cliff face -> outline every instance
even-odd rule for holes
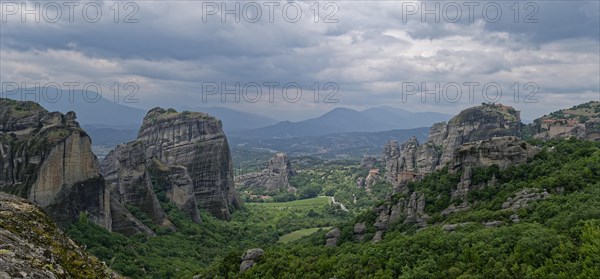
[[[113,221],[113,230],[129,235],[136,233],[149,233],[150,229],[135,219],[131,219],[129,214],[125,210],[127,204],[135,205],[156,223],[163,227],[174,229],[166,214],[161,207],[157,197],[152,186],[152,180],[148,173],[145,154],[145,149],[142,143],[138,142],[134,142],[126,145],[119,145],[106,156],[102,163],[101,169],[111,193],[114,202],[111,207],[114,216]]]
[[[519,112],[508,106],[487,104],[464,110],[454,117],[447,123],[434,124],[431,128],[427,142],[420,144],[415,137],[399,146],[396,142],[389,142],[384,148],[383,158],[386,170],[386,179],[396,187],[396,191],[404,191],[403,187],[406,183],[446,166],[451,162],[458,147],[465,143],[489,139],[494,137],[511,136],[520,136],[521,126]]]
[[[532,157],[537,153],[537,149],[526,142],[516,137],[509,136],[505,137],[496,137],[486,140],[467,143],[462,145],[455,150],[451,168],[452,171],[458,171],[473,167],[488,167],[492,165],[497,165],[501,170],[514,165],[526,163],[528,158]]]
[[[267,168],[260,172],[247,174],[237,177],[235,183],[241,187],[248,188],[262,188],[269,192],[274,192],[280,190],[292,190],[292,189],[289,183],[289,177],[296,175],[296,173],[293,168],[290,161],[285,153],[276,153],[270,160],[267,166]]]
[[[438,130],[434,128],[431,143],[435,146],[442,146],[442,153],[439,165],[441,167],[447,164],[453,159],[454,153],[457,147],[465,143],[489,139],[493,137],[512,136],[520,136],[521,132],[521,122],[519,112],[510,107],[499,104],[487,104],[464,110],[450,120],[445,127]]]
[[[65,226],[71,221],[77,219],[80,213],[86,211],[92,221],[105,228],[110,229],[111,225],[109,196],[102,177],[99,172],[99,164],[91,149],[91,141],[87,134],[81,129],[76,121],[75,113],[71,112],[64,115],[57,112],[49,113],[40,106],[32,102],[23,102],[0,99],[0,191],[11,193],[27,199],[41,206],[60,226]]]
[[[122,278],[117,274],[111,271],[96,258],[90,255],[77,245],[62,232],[55,225],[38,207],[25,200],[9,194],[0,193],[0,278]]]
[[[240,201],[233,184],[233,174],[231,158],[228,144],[219,120],[204,113],[190,112],[180,112],[155,108],[148,112],[139,131],[137,140],[128,144],[119,146],[104,159],[101,169],[110,186],[113,197],[123,203],[136,205],[158,224],[167,227],[172,227],[159,203],[159,198],[163,197],[174,203],[191,217],[193,221],[200,222],[199,205],[220,219],[229,219],[232,208],[239,207]]]
[[[389,200],[386,204],[377,208],[376,212],[378,216],[375,224],[377,231],[373,241],[379,241],[388,225],[403,219],[405,223],[414,223],[424,226],[429,217],[424,211],[426,201],[423,193],[409,190],[406,186],[409,182],[417,180],[433,171],[448,167],[449,172],[463,172],[461,180],[449,194],[453,200],[464,200],[463,204],[457,207],[453,205],[445,212],[454,212],[468,207],[464,198],[471,188],[471,170],[475,167],[488,167],[495,164],[502,169],[514,165],[524,163],[537,152],[535,148],[517,137],[521,132],[521,124],[518,112],[508,106],[487,104],[464,110],[447,123],[437,123],[431,128],[428,141],[421,145],[415,137],[400,145],[394,141],[389,142],[384,148],[383,160],[385,165],[385,179],[394,185],[394,192],[400,194],[400,198],[396,201]]]

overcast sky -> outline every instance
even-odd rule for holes
[[[533,119],[551,111],[600,98],[600,5],[598,1],[518,1],[472,1],[466,2],[428,1],[424,4],[416,1],[358,1],[248,2],[142,1],[120,2],[110,1],[84,2],[75,7],[67,2],[13,2],[2,2],[2,21],[0,25],[1,78],[3,83],[31,84],[98,83],[105,98],[114,99],[115,82],[121,86],[119,102],[130,101],[129,105],[144,108],[159,106],[179,108],[185,107],[223,106],[265,114],[280,120],[295,120],[318,115],[335,107],[363,108],[385,105],[416,111],[434,111],[454,114],[467,107],[486,101],[498,101],[521,110],[523,119]],[[222,102],[222,93],[241,91],[238,104],[233,93]],[[315,82],[319,85],[319,97],[315,103]],[[125,98],[130,91],[138,90],[133,98]],[[256,100],[258,86],[262,91],[262,99]],[[295,86],[302,86],[302,95],[298,97]],[[502,89],[502,96],[497,99],[496,88]],[[423,94],[423,83],[430,94]],[[25,12],[36,8],[39,4],[38,12]],[[483,87],[487,89],[486,99],[482,93]],[[457,85],[463,96],[457,96]]]

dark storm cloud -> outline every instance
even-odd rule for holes
[[[319,23],[315,23],[310,4],[302,2],[305,16],[295,24],[276,16],[273,23],[264,17],[258,23],[234,22],[231,17],[224,24],[218,14],[203,20],[202,3],[189,1],[177,2],[139,2],[138,23],[114,23],[108,8],[113,2],[103,4],[104,16],[97,24],[79,20],[54,23],[22,23],[17,19],[1,24],[2,80],[26,81],[98,80],[107,84],[131,80],[140,83],[142,106],[152,107],[158,103],[178,107],[190,102],[200,102],[203,83],[293,82],[310,85],[315,82],[334,82],[339,85],[339,105],[361,107],[385,104],[403,106],[401,91],[403,82],[497,82],[507,87],[516,82],[535,82],[540,84],[540,102],[575,102],[598,93],[600,4],[594,1],[535,1],[536,13],[531,16],[537,23],[523,23],[531,10],[524,9],[527,2],[520,1],[518,22],[514,23],[514,1],[479,2],[481,7],[490,3],[498,3],[503,13],[499,21],[489,23],[477,8],[472,23],[464,12],[461,22],[453,23],[443,19],[453,14],[444,14],[439,24],[430,16],[423,22],[419,14],[409,16],[405,14],[406,3],[422,5],[418,2],[380,1],[360,2],[352,1],[334,2],[338,9],[334,17],[339,23],[323,23],[327,10],[321,10]],[[253,104],[252,108],[276,112],[287,111],[291,115],[307,115],[336,106],[306,102],[294,104]],[[416,110],[435,109],[456,111],[456,104],[446,102],[421,104],[417,102],[410,106]],[[441,8],[450,1],[439,1]],[[464,2],[455,2],[465,9]]]

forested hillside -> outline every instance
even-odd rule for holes
[[[420,228],[416,225],[399,222],[387,231],[382,241],[373,244],[368,236],[358,242],[353,232],[354,223],[361,222],[372,224],[376,217],[374,211],[367,211],[352,221],[340,227],[342,233],[337,247],[324,247],[324,231],[298,242],[270,247],[254,267],[244,273],[239,273],[240,255],[227,257],[206,269],[201,278],[498,278],[600,278],[600,143],[572,139],[539,143],[541,151],[526,164],[509,167],[501,172],[497,166],[474,170],[474,180],[482,186],[468,194],[469,210],[442,215],[442,209],[449,205],[450,200],[445,198],[461,174],[451,174],[445,169],[436,172],[422,180],[409,183],[410,188],[424,190],[429,206],[425,210],[431,216],[426,227]],[[366,233],[372,236],[376,229],[368,225]]]

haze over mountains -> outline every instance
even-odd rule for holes
[[[430,128],[424,127],[420,128],[406,129],[399,129],[377,132],[354,132],[287,138],[267,138],[263,139],[259,138],[244,139],[232,137],[230,141],[234,152],[240,149],[266,149],[272,152],[284,152],[292,156],[312,155],[322,158],[349,158],[347,157],[359,158],[365,155],[373,155],[378,156],[381,152],[381,147],[390,140],[395,140],[402,142],[414,137],[421,141],[425,141]]]
[[[415,113],[406,110],[385,106],[367,109],[363,111],[358,111],[346,108],[336,108],[318,117],[297,122],[283,121],[271,126],[235,133],[231,136],[246,138],[285,138],[309,136],[317,136],[341,133],[358,132],[377,132],[398,129],[409,129],[421,127],[429,127],[434,123],[448,120],[451,116],[444,114],[431,112]]]
[[[387,140],[392,135],[402,134],[402,138],[422,135],[423,130],[400,132],[396,130],[428,127],[437,122],[448,120],[450,116],[445,114],[430,112],[415,113],[402,109],[385,106],[371,108],[361,111],[345,108],[336,108],[318,117],[296,122],[284,121],[260,114],[240,111],[224,107],[211,107],[183,106],[183,110],[206,112],[219,118],[222,122],[225,133],[235,142],[239,144],[247,143],[247,147],[270,148],[276,146],[281,146],[281,142],[263,140],[299,137],[294,148],[298,152],[306,152],[302,147],[325,139],[320,136],[331,135],[330,139],[322,142],[345,146],[351,143],[339,143],[340,139],[348,138],[348,133],[389,132],[374,134],[371,138],[377,138],[375,145],[379,145],[381,140]],[[111,92],[104,92],[101,98],[95,91],[74,90],[71,94],[65,90],[60,91],[55,88],[36,88],[25,91],[21,89],[1,93],[9,99],[36,101],[49,110],[62,112],[75,111],[77,115],[77,120],[90,135],[95,146],[112,146],[134,140],[146,111],[142,109],[132,107],[109,99]],[[370,140],[365,140],[361,146],[367,146],[374,143]],[[358,134],[359,137],[370,137],[366,134]],[[355,139],[353,143],[361,142]]]

